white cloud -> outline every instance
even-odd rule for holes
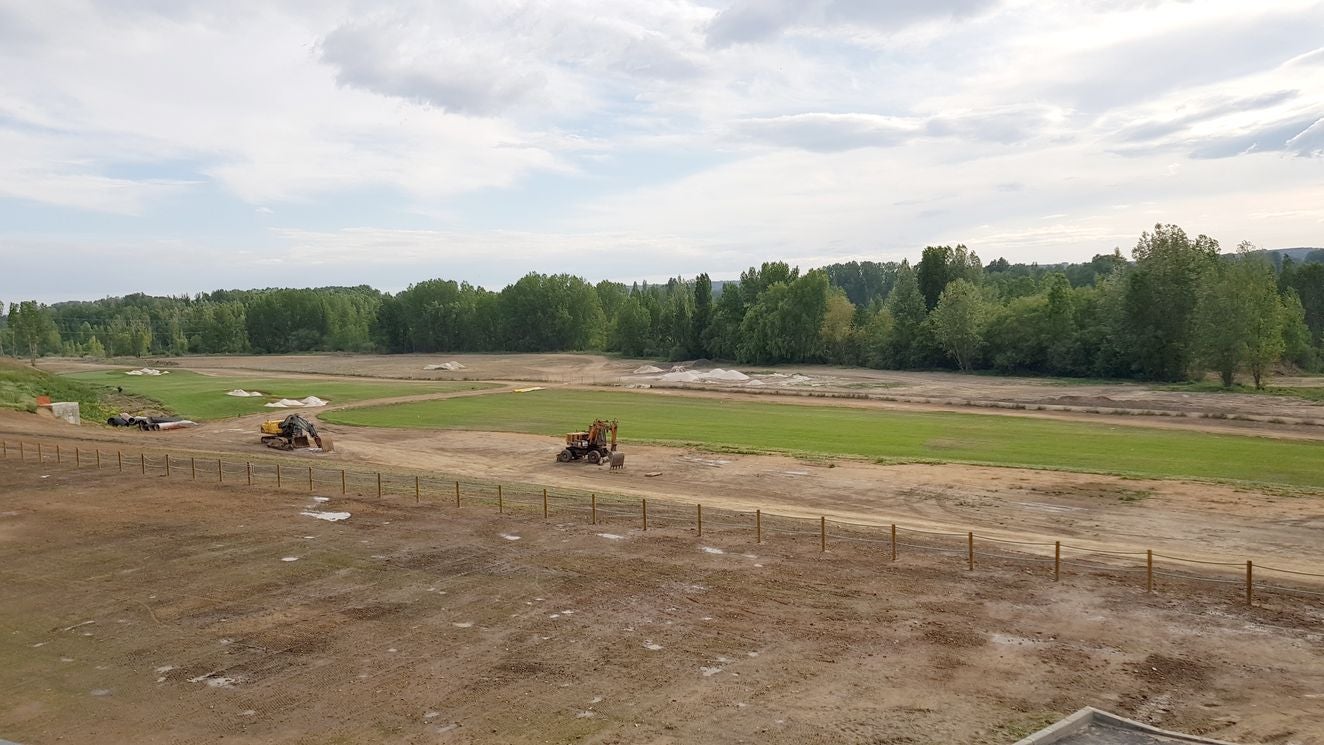
[[[349,273],[356,264],[394,271],[512,278],[529,269],[603,273],[728,272],[771,257],[815,261],[855,255],[913,255],[926,243],[963,241],[990,257],[1047,260],[1087,257],[1163,218],[1235,242],[1300,245],[1318,241],[1319,162],[1324,153],[1324,52],[1314,31],[1324,25],[1324,6],[1315,0],[1085,3],[1031,0],[764,0],[648,0],[537,2],[531,0],[241,1],[221,6],[199,0],[0,0],[0,205],[42,203],[54,217],[21,215],[24,239],[48,240],[53,258],[126,252],[131,245],[159,245],[206,264],[210,249],[260,246],[254,255]],[[172,220],[172,208],[187,200],[222,211],[242,202],[248,234],[217,236]],[[75,230],[68,226],[107,213],[118,221]],[[99,288],[92,262],[84,285]]]

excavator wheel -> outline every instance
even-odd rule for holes
[[[569,462],[573,459],[573,455],[569,449],[564,449],[557,454],[556,461],[562,463]]]
[[[586,454],[585,458],[589,464],[598,465],[601,460],[601,456],[599,452],[595,450],[591,450]]]

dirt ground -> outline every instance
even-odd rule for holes
[[[969,572],[946,556],[913,553],[892,565],[872,545],[842,544],[822,555],[813,540],[781,538],[756,546],[746,533],[711,525],[701,539],[684,527],[643,532],[621,517],[594,528],[581,513],[497,515],[488,510],[328,496],[330,501],[266,489],[191,484],[0,460],[0,587],[0,737],[27,743],[637,743],[1006,743],[1086,704],[1161,725],[1238,742],[1324,744],[1318,711],[1324,692],[1324,613],[1318,604],[1271,596],[1252,609],[1238,603],[1236,593],[1171,585],[1150,596],[1128,576],[1072,573],[1056,584],[1043,568],[988,560]],[[350,519],[329,523],[301,512],[347,511]]]
[[[1009,540],[1054,541],[1100,550],[1156,552],[1209,561],[1254,562],[1289,570],[1321,572],[1318,549],[1324,514],[1319,497],[1267,488],[1172,480],[1148,480],[1066,472],[959,465],[883,465],[847,460],[801,460],[784,456],[720,454],[626,443],[627,468],[620,472],[581,463],[560,464],[553,461],[560,446],[555,438],[507,433],[427,431],[327,426],[323,430],[334,439],[336,452],[316,455],[305,452],[280,455],[256,443],[256,429],[265,415],[229,419],[186,430],[150,434],[89,425],[77,428],[28,415],[0,412],[0,439],[61,443],[67,452],[76,447],[122,449],[128,452],[171,450],[175,455],[233,453],[236,460],[274,459],[301,466],[379,470],[477,482],[531,485],[729,508],[887,525],[892,522],[917,529],[965,532]]]

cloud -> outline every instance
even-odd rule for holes
[[[735,271],[764,259],[899,258],[930,242],[978,242],[981,255],[1044,261],[1086,257],[1160,219],[1264,245],[1307,245],[1319,231],[1321,131],[1324,52],[1313,33],[1324,20],[1319,0],[1164,2],[1160,0],[935,0],[732,0],[450,0],[235,1],[222,7],[204,0],[0,0],[0,215],[6,252],[17,235],[49,243],[44,259],[87,268],[79,286],[101,296],[106,275],[88,255],[135,256],[133,246],[152,245],[197,264],[195,270],[161,268],[156,288],[246,274],[212,255],[317,266],[317,281],[401,284],[434,273],[502,283],[532,269],[616,276]]]
[[[397,25],[403,30],[408,28],[408,22],[402,18],[385,25],[357,23],[341,26],[322,39],[320,46],[321,60],[336,69],[336,78],[341,84],[430,104],[449,111],[487,116],[500,112],[522,102],[548,96],[548,76],[523,60],[504,58],[499,50],[465,49],[453,42],[428,49],[397,42],[384,32]]]
[[[913,119],[854,113],[847,114],[805,113],[777,117],[748,119],[736,123],[736,131],[747,138],[778,146],[787,146],[819,152],[834,152],[869,147],[888,147],[900,144],[923,131],[922,124]]]
[[[1146,142],[1160,139],[1187,130],[1190,126],[1230,114],[1239,114],[1268,109],[1297,98],[1300,91],[1292,90],[1281,90],[1243,97],[1232,98],[1221,96],[1205,101],[1194,102],[1188,106],[1188,112],[1174,118],[1144,120],[1125,125],[1116,134],[1117,139],[1127,142]]]
[[[1320,118],[1310,126],[1288,140],[1285,144],[1285,149],[1303,157],[1324,157],[1324,118]]]
[[[1024,141],[1041,134],[1051,117],[1051,113],[1040,107],[1016,108],[977,112],[962,112],[925,117],[902,117],[855,113],[807,113],[774,117],[745,119],[735,123],[736,132],[749,139],[769,144],[822,152],[837,152],[870,147],[893,147],[911,142],[918,138],[961,138],[969,141],[1011,144]]]
[[[719,13],[708,28],[708,42],[718,47],[734,44],[764,41],[794,27],[864,26],[885,31],[894,31],[919,22],[972,15],[994,6],[996,0],[737,0]]]
[[[323,36],[317,46],[320,61],[332,68],[340,84],[431,105],[449,111],[490,117],[515,112],[528,116],[573,118],[674,81],[694,81],[705,67],[697,27],[709,14],[679,4],[624,0],[606,14],[586,0],[549,4],[525,2],[458,2],[387,9],[343,23]]]

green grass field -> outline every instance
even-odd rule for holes
[[[1324,487],[1324,443],[1134,427],[1099,423],[1078,423],[1016,416],[902,412],[874,409],[765,403],[616,392],[545,391],[518,394],[507,393],[349,410],[325,415],[327,421],[350,425],[498,430],[554,435],[586,426],[594,418],[620,418],[622,440],[692,445],[715,449],[801,453],[900,461],[917,460],[975,463],[1148,476],[1247,481],[1317,488]]]
[[[314,394],[335,404],[390,397],[482,389],[491,385],[480,383],[458,382],[415,383],[281,378],[267,378],[244,376],[208,376],[188,371],[173,370],[167,375],[157,377],[125,375],[123,370],[76,373],[66,376],[71,379],[114,387],[122,386],[125,391],[147,396],[161,402],[179,415],[199,421],[211,420],[262,412],[280,413],[287,410],[265,408],[264,403],[281,398],[301,399]],[[228,397],[225,392],[237,388],[260,391],[269,395],[261,398]]]

